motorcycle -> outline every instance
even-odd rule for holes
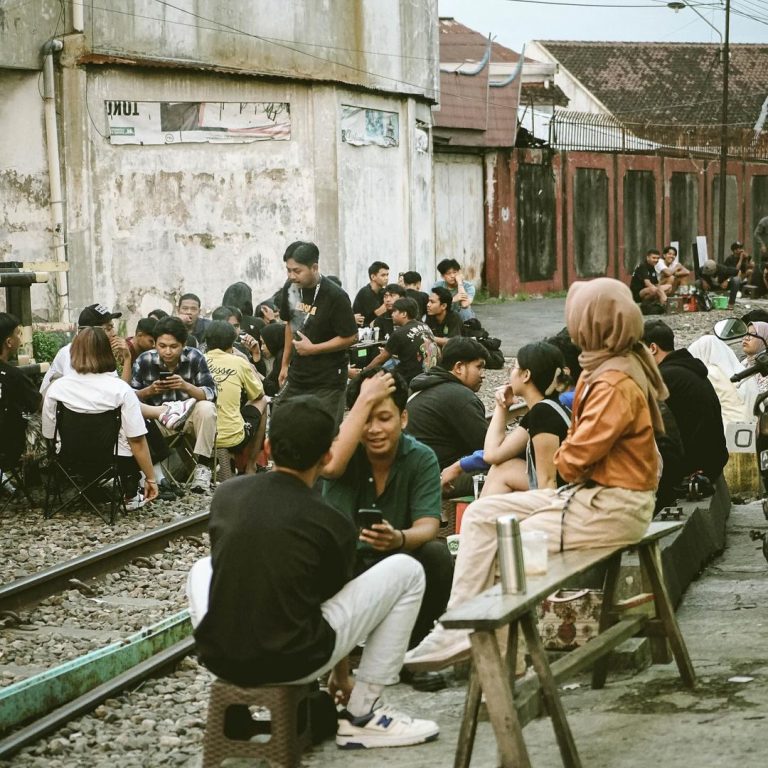
[[[755,428],[755,445],[756,459],[762,482],[764,495],[761,502],[764,516],[768,521],[768,391],[757,394],[752,411],[757,420]],[[748,333],[747,325],[739,318],[729,318],[718,322],[714,325],[714,335],[723,341],[728,342],[744,338]],[[731,376],[730,381],[736,384],[757,374],[768,377],[768,348],[755,356],[753,365]],[[768,560],[768,535],[765,531],[751,530],[749,535],[752,540],[761,540],[764,557]]]

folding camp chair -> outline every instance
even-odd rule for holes
[[[123,506],[124,493],[117,467],[118,447],[118,437],[121,426],[121,408],[98,413],[77,413],[58,402],[56,414],[55,436],[49,447],[49,468],[44,515],[48,519],[68,507],[84,502],[107,523],[114,524],[118,506]],[[100,504],[109,504],[109,513],[106,517]]]

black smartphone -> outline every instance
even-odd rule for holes
[[[166,371],[160,371],[159,374],[159,378],[162,380],[167,379],[175,375],[174,374],[174,373]]]
[[[372,530],[374,524],[381,523],[383,522],[383,517],[381,511],[376,509],[358,509],[357,514],[357,521],[359,528]]]

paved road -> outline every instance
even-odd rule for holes
[[[535,341],[554,335],[564,327],[564,314],[565,298],[542,298],[523,301],[508,301],[497,303],[475,305],[476,314],[485,328],[489,331],[490,335],[501,339],[504,356],[514,356],[519,348],[528,342]]]

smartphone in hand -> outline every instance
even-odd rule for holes
[[[376,509],[358,509],[357,514],[357,524],[360,529],[365,529],[372,530],[374,524],[379,524],[383,522],[383,517],[381,511]]]

